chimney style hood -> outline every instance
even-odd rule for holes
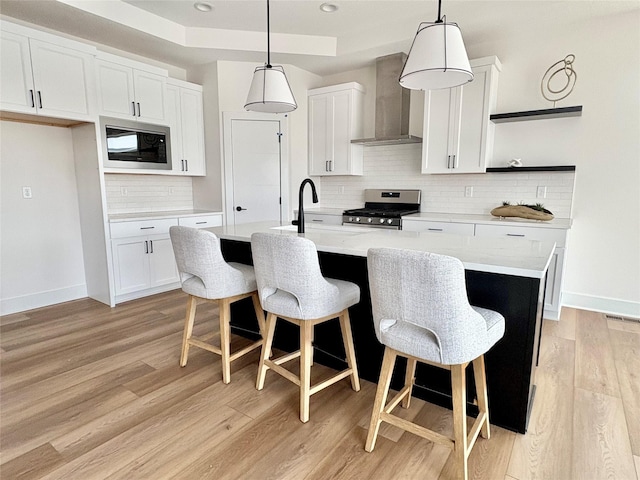
[[[376,58],[376,95],[375,118],[375,138],[354,139],[350,143],[374,146],[379,145],[391,145],[423,142],[420,137],[409,135],[409,124],[410,90],[404,88],[400,85],[398,80],[407,56],[403,52]]]

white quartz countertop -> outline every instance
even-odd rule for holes
[[[199,210],[197,209],[191,209],[189,210],[159,211],[155,212],[142,212],[122,214],[116,214],[108,215],[109,222],[119,222],[139,220],[154,220],[168,218],[185,217],[207,215],[221,215],[224,213],[220,211]]]
[[[366,256],[368,248],[377,247],[399,248],[424,251],[456,257],[462,261],[466,269],[470,270],[534,278],[543,278],[546,272],[555,246],[554,242],[540,242],[517,238],[476,237],[472,236],[425,232],[413,232],[362,227],[313,225],[306,225],[306,232],[303,236],[313,241],[319,251],[356,256]],[[290,225],[281,225],[276,222],[260,222],[229,226],[214,227],[208,229],[223,239],[249,242],[253,232],[270,232],[285,235],[297,235],[297,227]]]
[[[491,215],[471,214],[441,213],[420,212],[419,213],[402,216],[403,220],[429,221],[453,223],[468,223],[494,225],[516,225],[524,227],[549,228],[562,229],[570,229],[572,224],[572,218],[555,218],[549,221],[543,221],[519,218],[515,217],[496,217]]]

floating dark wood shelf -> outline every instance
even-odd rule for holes
[[[582,115],[582,106],[573,106],[571,107],[566,107],[546,109],[507,113],[497,114],[490,115],[490,120],[495,123],[501,123],[523,121],[529,120],[558,118],[580,116]]]
[[[519,167],[492,167],[486,168],[486,173],[507,173],[530,172],[552,172],[571,171],[575,171],[576,167],[573,165],[565,165],[563,166],[533,166],[525,167],[527,166]]]

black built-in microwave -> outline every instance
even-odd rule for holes
[[[103,144],[104,168],[146,169],[165,170],[171,170],[170,130],[168,126],[145,124],[135,121],[104,117],[100,117],[100,125]]]

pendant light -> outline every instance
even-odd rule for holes
[[[270,60],[269,0],[267,0],[267,63],[263,66],[257,67],[254,72],[253,78],[245,106],[246,110],[250,111],[272,113],[283,113],[290,112],[296,109],[297,105],[285,74],[283,67],[278,65],[271,65]]]
[[[467,55],[460,29],[456,23],[448,23],[441,16],[441,0],[438,0],[438,18],[434,23],[426,22],[420,24],[398,82],[405,88],[419,90],[431,90],[455,87],[473,81],[473,75]]]

